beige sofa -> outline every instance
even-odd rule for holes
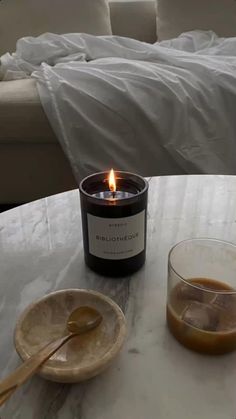
[[[77,187],[68,162],[42,109],[34,80],[28,79],[26,80],[5,81],[0,82],[0,204],[10,204],[26,202]],[[111,25],[113,34],[135,38],[147,42],[156,42],[156,1],[138,1],[110,2]]]

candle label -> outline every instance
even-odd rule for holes
[[[144,250],[145,244],[145,209],[141,212],[133,216],[118,218],[106,218],[98,217],[88,213],[87,215],[88,225],[89,253],[97,257],[105,259],[126,259],[135,256]]]

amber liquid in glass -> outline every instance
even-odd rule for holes
[[[184,283],[180,283],[173,288],[169,296],[167,307],[167,323],[171,332],[180,343],[192,350],[203,353],[216,355],[225,353],[236,349],[236,294],[229,292],[231,291],[236,292],[231,287],[224,283],[219,281],[205,278],[195,278]],[[197,287],[188,286],[188,283],[197,286]],[[207,289],[216,292],[206,292]]]

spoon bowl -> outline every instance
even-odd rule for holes
[[[68,331],[74,334],[78,334],[79,335],[84,333],[95,328],[96,327],[101,323],[102,319],[102,317],[100,313],[95,309],[91,307],[85,306],[81,306],[72,311],[67,321],[67,325]]]
[[[119,307],[114,301],[100,293],[88,290],[68,289],[54,292],[45,296],[27,307],[18,320],[15,330],[14,340],[16,349],[22,360],[26,360],[49,342],[69,332],[75,333],[75,327],[82,331],[81,315],[85,316],[88,328],[90,321],[94,322],[92,328],[87,329],[87,333],[83,333],[75,336],[61,347],[50,359],[45,362],[38,372],[41,377],[53,381],[70,383],[83,381],[100,373],[110,365],[121,349],[126,335],[126,324],[124,315]],[[83,308],[84,313],[80,312],[78,317],[77,308]]]

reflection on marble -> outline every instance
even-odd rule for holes
[[[83,261],[83,247],[81,239],[81,228],[78,190],[50,197],[15,209],[0,215],[0,329],[1,333],[0,368],[2,378],[20,363],[13,347],[13,333],[15,322],[20,312],[34,299],[54,290],[66,288],[88,288],[101,291],[115,300],[125,312],[128,323],[129,335],[125,346],[118,359],[110,369],[87,383],[69,386],[48,382],[36,376],[19,390],[0,411],[0,419],[145,419],[234,419],[236,415],[235,382],[236,378],[236,353],[214,358],[192,353],[177,343],[167,330],[165,323],[165,305],[168,249],[180,240],[192,237],[213,237],[236,242],[236,178],[220,176],[175,176],[150,179],[149,196],[147,259],[145,266],[131,278],[111,279],[98,276],[86,268]]]

